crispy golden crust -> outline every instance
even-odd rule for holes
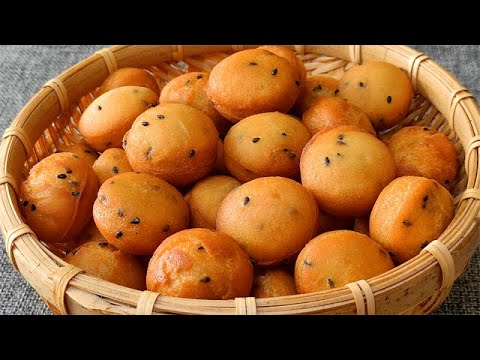
[[[158,101],[158,95],[149,89],[144,87],[127,86],[114,89],[98,97],[90,104],[82,115],[79,121],[79,129],[86,143],[93,149],[98,152],[102,152],[109,148],[121,148],[123,136],[130,128],[137,117],[139,115]]]
[[[453,198],[448,191],[434,180],[421,177],[405,176],[394,180],[382,191],[373,208],[370,217],[369,228],[372,239],[378,242],[390,252],[395,262],[400,264],[414,257],[430,242],[438,238],[447,227],[453,218],[454,214]]]
[[[84,160],[92,167],[94,163],[98,158],[98,154],[92,149],[85,144],[81,143],[76,144],[68,145],[61,145],[57,147],[57,152],[68,152],[76,154],[80,158]]]
[[[286,270],[278,268],[256,268],[251,295],[256,298],[263,298],[283,296],[292,295],[296,294],[295,282],[293,276]]]
[[[162,90],[160,97],[160,104],[171,103],[180,103],[191,106],[203,112],[212,120],[221,136],[224,136],[228,131],[232,124],[232,123],[224,118],[213,106],[207,96],[205,89],[209,78],[209,74],[205,72],[190,72],[177,77],[171,80]]]
[[[166,182],[152,175],[141,173],[134,173],[130,172],[117,175],[109,179],[101,186],[93,208],[93,216],[98,229],[109,243],[126,252],[138,255],[151,255],[162,241],[169,236],[188,227],[189,219],[188,207],[181,193]]]
[[[216,220],[219,207],[224,198],[234,189],[241,185],[239,181],[231,177],[227,176],[218,175],[205,178],[196,183],[192,189],[184,196],[189,206],[190,212],[190,227],[197,228],[206,228],[215,230],[216,226]]]
[[[102,153],[98,159],[93,165],[93,169],[97,176],[100,185],[110,178],[118,174],[128,172],[133,172],[134,170],[130,165],[124,150],[116,148],[111,148]]]
[[[392,155],[386,146],[379,140],[372,135],[357,130],[353,127],[339,127],[322,134],[316,134],[305,147],[303,151],[300,164],[302,184],[312,192],[319,205],[320,209],[339,217],[356,217],[368,214],[374,204],[376,199],[385,186],[395,178],[395,167]]]
[[[346,284],[360,280],[366,280],[394,268],[393,262],[385,249],[365,235],[356,232],[345,230],[339,230],[325,233],[316,237],[308,243],[298,256],[295,266],[295,280],[297,293],[308,293],[342,287]]]
[[[214,169],[218,148],[218,133],[212,121],[202,112],[192,107],[182,104],[168,103],[147,110],[136,119],[131,129],[126,136],[126,145],[124,144],[128,160],[134,170],[151,174],[161,178],[176,186],[184,186],[192,184],[205,176]]]
[[[373,126],[378,130],[387,129],[397,124],[406,117],[414,94],[413,86],[405,73],[399,68],[388,63],[375,61],[360,65],[353,68],[346,72],[340,80],[339,95],[358,107],[365,112],[372,122]]]
[[[298,97],[300,83],[295,78],[295,68],[285,59],[276,55],[269,51],[257,49],[238,52],[224,59],[213,68],[207,86],[207,95],[219,113],[229,120],[235,123],[246,117],[259,113],[277,111],[287,113]]]
[[[51,243],[67,243],[76,241],[76,237],[92,216],[92,206],[98,190],[97,180],[92,168],[87,162],[75,154],[66,152],[53,154],[39,162],[31,169],[27,180],[22,183],[20,196],[22,213],[27,223],[33,230],[40,240]]]
[[[386,143],[393,155],[397,169],[397,176],[420,176],[433,179],[448,189],[453,186],[459,167],[456,150],[450,140],[445,135],[427,127],[413,126],[409,126],[403,128],[393,135]]]
[[[65,256],[64,260],[69,263],[82,269],[89,274],[114,283],[120,285],[139,290],[146,290],[146,267],[138,257],[119,250],[105,241],[90,241],[82,245]]]
[[[302,61],[297,57],[293,51],[288,48],[283,46],[273,45],[267,45],[257,48],[269,51],[285,59],[295,68],[296,80],[300,81],[300,87],[299,95],[303,94],[306,84],[306,70],[304,65]]]
[[[103,94],[113,89],[118,88],[124,86],[135,86],[144,87],[148,88],[158,95],[160,92],[157,82],[153,76],[148,72],[144,69],[132,68],[123,68],[119,69],[110,75],[103,83],[99,89],[99,95]]]
[[[234,125],[225,138],[224,146],[225,158],[225,165],[232,174],[243,183],[260,177],[273,176],[296,177],[299,173],[300,155],[304,147],[311,137],[310,133],[302,123],[293,117],[277,112],[270,112],[251,116]]]
[[[294,107],[294,112],[300,116],[306,112],[317,100],[323,97],[330,97],[335,96],[338,91],[339,85],[338,80],[330,76],[326,75],[317,75],[306,78],[306,84],[305,89],[302,95],[298,99]]]
[[[290,179],[279,177],[266,177],[256,179],[244,184],[228,194],[221,204],[217,217],[217,230],[232,236],[249,255],[259,264],[264,265],[276,263],[286,259],[299,252],[308,241],[314,236],[317,229],[318,209],[314,199],[310,193],[298,183]]]
[[[202,299],[231,299],[238,297],[248,296],[252,285],[253,273],[253,267],[248,257],[231,237],[211,230],[198,228],[185,230],[169,237],[158,247],[149,263],[147,274],[147,289],[168,296]]]
[[[365,132],[376,136],[376,133],[367,115],[357,107],[338,97],[322,97],[315,102],[303,115],[302,122],[305,125],[312,135],[326,132],[338,126],[357,126]]]

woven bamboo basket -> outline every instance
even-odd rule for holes
[[[100,51],[51,80],[30,100],[5,132],[0,147],[0,222],[7,254],[12,264],[40,295],[55,314],[320,314],[428,314],[440,305],[448,294],[454,281],[466,268],[478,245],[478,227],[480,191],[480,113],[474,98],[455,78],[425,55],[405,46],[357,45],[332,46],[324,45],[296,45],[291,47],[304,62],[309,75],[327,73],[338,78],[347,70],[358,63],[379,60],[391,63],[405,70],[410,77],[417,93],[407,118],[394,131],[406,125],[428,125],[447,135],[455,145],[462,165],[453,193],[456,204],[456,215],[451,224],[439,238],[428,245],[418,256],[388,272],[370,279],[361,280],[341,288],[314,293],[263,299],[249,297],[230,300],[200,300],[165,297],[152,292],[129,289],[86,274],[79,269],[64,262],[60,257],[61,249],[48,247],[39,241],[33,232],[23,221],[19,211],[18,196],[19,186],[35,163],[54,152],[58,145],[78,142],[82,138],[76,127],[82,112],[95,99],[96,89],[108,75],[118,68],[130,66],[148,68],[156,77],[161,87],[174,77],[188,71],[210,71],[213,66],[231,53],[256,46],[118,46]],[[379,135],[389,136],[392,132]]]

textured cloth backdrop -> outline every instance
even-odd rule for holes
[[[79,61],[106,46],[102,45],[34,46],[0,46],[0,135],[11,121],[26,103],[41,87],[48,80],[55,77]],[[36,293],[20,275],[12,269],[3,247],[0,253],[0,314],[47,314],[51,313]],[[463,85],[470,89],[472,93],[478,100],[480,91],[480,46],[462,46],[414,45],[415,48],[427,54],[457,77]],[[436,314],[480,314],[480,251],[477,251],[468,269],[456,282],[450,295]]]

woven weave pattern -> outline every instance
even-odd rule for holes
[[[2,131],[22,106],[47,79],[54,77],[62,71],[81,59],[91,54],[104,46],[86,47],[68,47],[9,47],[0,53],[0,73],[6,77],[0,84],[2,95],[0,106]],[[3,252],[1,258],[1,269],[4,281],[0,288],[0,313],[49,313],[46,307],[20,276],[16,274],[6,260]],[[452,306],[456,313],[480,313],[479,308],[478,255],[472,259],[472,264],[464,276],[458,280],[451,295],[439,312],[444,313]],[[463,62],[468,70],[467,76],[462,79],[460,70],[453,70],[463,84],[469,88],[474,95],[478,95],[478,82],[470,75],[475,74],[477,80],[480,73],[480,70],[474,59],[478,56],[479,47],[470,47],[468,52],[463,55],[468,60]],[[441,58],[432,49],[418,48],[419,50],[427,53],[433,58],[449,69],[448,63],[442,63]],[[459,285],[463,283],[466,278],[468,281],[463,293]],[[36,55],[26,55],[27,50],[39,53]],[[21,60],[14,55],[25,54]],[[36,301],[29,308],[29,300]],[[19,287],[18,293],[14,293],[15,286]],[[456,64],[462,64],[461,60],[457,59]],[[466,302],[460,299],[471,297]],[[17,295],[22,298],[12,298]],[[453,56],[459,56],[456,52]]]

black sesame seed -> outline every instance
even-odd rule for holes
[[[429,244],[428,241],[424,241],[424,242],[420,244],[420,248],[423,249]]]
[[[339,139],[337,140],[343,140],[344,138],[344,134],[339,134],[337,138]]]
[[[31,207],[31,211],[35,211],[36,209],[36,205],[32,204]]]
[[[162,228],[162,232],[168,232],[170,230],[170,226],[168,224],[166,225]]]
[[[191,150],[190,150],[188,155],[189,155],[190,158],[194,156],[195,154],[195,150],[193,149]]]
[[[72,254],[75,255],[78,251],[80,248],[77,248],[73,250]]]
[[[113,165],[112,171],[114,174],[118,174],[119,172],[119,171],[118,167],[114,166]]]
[[[151,159],[151,157],[152,147],[149,147],[146,152],[146,157],[147,159]]]
[[[197,250],[204,250],[204,247],[203,246],[199,246],[198,245]]]
[[[255,62],[251,62],[250,61],[249,66],[255,66],[258,64]]]
[[[149,124],[149,122],[145,121],[143,121],[142,124],[142,126],[148,126]]]
[[[204,283],[207,283],[211,281],[211,278],[209,276],[205,276],[201,278],[200,281]]]
[[[250,258],[251,263],[254,265],[258,264],[257,263],[257,262],[254,258]]]
[[[252,139],[253,144],[254,143],[256,143],[261,139],[259,137],[256,137]]]
[[[387,96],[387,103],[389,103],[389,105],[392,101],[392,97],[391,96]]]
[[[336,155],[340,157],[343,156],[341,154],[337,152]]]
[[[297,87],[299,87],[301,83],[299,82],[301,81],[296,80],[295,83]]]
[[[110,184],[114,184],[116,182],[112,181],[111,180]]]
[[[130,223],[133,224],[138,224],[140,223],[140,219],[139,218],[136,218],[132,219]]]
[[[160,114],[156,116],[158,117],[156,118],[160,119],[164,119],[165,117],[165,116]]]
[[[85,151],[84,149],[84,152],[89,154],[94,152],[91,151],[93,150],[86,149]]]
[[[364,83],[363,82],[359,82],[359,85],[360,87],[364,87]]]
[[[328,286],[332,288],[333,286],[334,288],[334,283],[333,279],[329,278],[327,278],[327,282]]]
[[[117,213],[119,217],[123,217],[124,215],[124,210],[122,209],[118,209]]]
[[[282,136],[286,136],[288,135],[284,132],[282,132],[281,134]]]
[[[291,159],[295,159],[296,157],[296,153],[293,151],[288,151],[287,153],[289,158]]]
[[[445,180],[444,181],[445,185],[449,185],[449,183],[450,183],[448,179],[447,179]]]
[[[57,178],[62,179],[66,179],[67,177],[67,175],[65,174],[61,174],[57,175]]]
[[[341,140],[337,140],[336,144],[337,143],[339,145],[346,145],[346,143],[345,142]]]
[[[303,265],[312,266],[313,266],[313,263],[310,261],[306,259],[305,259],[303,263],[305,264]]]
[[[98,245],[103,248],[104,247],[108,246],[108,243],[106,242],[100,242]]]
[[[158,106],[158,103],[156,102],[152,103],[150,105],[151,108]]]
[[[115,236],[117,239],[123,236],[123,232],[121,231],[117,231],[115,234]]]
[[[334,93],[336,96],[339,92],[339,89],[335,89]]]
[[[248,196],[246,197],[245,197],[243,201],[243,205],[245,206],[249,203],[250,199]]]
[[[319,84],[320,85],[316,85],[312,90],[314,92],[318,92],[322,90],[322,86]]]
[[[428,127],[424,127],[423,130],[423,131],[427,131],[430,129]]]
[[[422,208],[426,209],[424,208],[426,208],[429,197],[428,195],[425,195],[422,200]]]
[[[30,201],[26,200],[23,202],[23,206],[26,207],[28,206],[29,202]]]
[[[410,221],[408,219],[405,219],[405,221],[404,219],[402,223],[404,223],[402,224],[408,227],[412,225]]]
[[[330,159],[327,157],[325,157],[324,162],[326,166],[329,166],[330,164]]]
[[[272,75],[277,75],[278,71],[279,70],[275,68],[275,69],[272,70]]]
[[[72,196],[77,197],[81,194],[79,193],[81,192],[75,191],[73,193],[72,191]]]
[[[73,173],[72,172],[72,170],[68,169],[66,169],[66,173],[69,174]]]
[[[103,109],[102,108],[99,104],[98,109],[99,111]]]
[[[395,257],[396,255],[393,251],[389,250],[388,253],[391,257]]]
[[[201,74],[197,76],[197,79],[202,79],[203,78],[203,74],[202,76]]]

